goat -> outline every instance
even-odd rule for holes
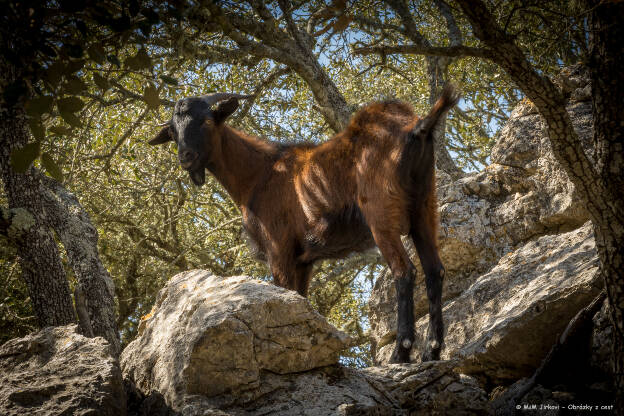
[[[238,94],[222,93],[180,99],[175,105],[173,117],[148,144],[154,145],[172,141],[177,144],[179,163],[198,187],[204,184],[206,168],[220,182],[241,210],[244,228],[268,263],[276,284],[307,296],[313,263],[322,259],[341,258],[352,252],[360,252],[377,245],[395,277],[398,302],[398,326],[396,344],[392,357],[393,362],[408,362],[414,337],[413,294],[415,269],[401,241],[401,235],[409,234],[414,242],[424,271],[429,302],[429,329],[422,361],[438,360],[443,343],[443,326],[441,300],[444,269],[438,254],[437,241],[438,218],[435,185],[433,131],[441,118],[460,98],[449,84],[426,118],[419,119],[408,104],[395,100],[369,104],[353,116],[347,128],[323,144],[281,145],[250,136],[223,123],[238,108],[238,100],[250,97]]]

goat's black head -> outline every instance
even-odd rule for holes
[[[212,138],[216,131],[229,115],[231,115],[238,107],[238,99],[247,98],[251,96],[228,93],[216,93],[200,97],[190,97],[179,100],[175,105],[173,117],[164,126],[157,136],[147,143],[154,145],[173,141],[177,144],[180,167],[188,171],[193,182],[200,187],[205,181],[205,169],[210,156]],[[216,104],[216,108],[210,108]]]

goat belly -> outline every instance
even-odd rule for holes
[[[374,247],[374,241],[370,230],[365,221],[361,212],[357,206],[350,206],[338,212],[324,215],[308,232],[302,245],[304,250],[300,260],[311,261],[322,259],[341,258],[353,252],[362,252]]]

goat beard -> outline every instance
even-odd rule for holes
[[[189,174],[192,181],[197,187],[202,186],[205,182],[205,169],[202,167],[199,168],[194,170],[189,170]]]

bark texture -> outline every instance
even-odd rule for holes
[[[616,397],[616,412],[620,415],[624,414],[624,200],[621,195],[624,190],[624,108],[621,101],[624,96],[624,28],[621,20],[624,15],[624,6],[623,2],[597,5],[598,1],[591,1],[592,11],[590,16],[591,50],[590,69],[593,93],[594,141],[596,156],[596,185],[603,195],[602,200],[592,202],[599,206],[598,215],[592,215],[599,255],[602,265],[601,273],[604,278],[609,301],[613,326],[613,368]]]
[[[10,156],[13,149],[24,146],[28,141],[29,136],[26,118],[22,108],[18,106],[9,109],[0,109],[0,170],[10,209],[24,209],[32,215],[33,224],[22,232],[21,238],[17,242],[23,278],[27,285],[37,320],[41,327],[63,325],[75,322],[74,310],[67,280],[53,235],[45,224],[44,203],[41,196],[39,179],[32,167],[23,174],[15,173],[10,164]]]
[[[65,249],[71,266],[77,280],[76,297],[76,304],[81,326],[85,335],[90,336],[101,336],[110,342],[115,355],[120,353],[120,344],[115,316],[114,283],[106,268],[101,263],[97,249],[98,232],[92,224],[87,213],[82,207],[76,197],[55,180],[42,175],[42,197],[46,205],[46,220],[49,226],[55,230]],[[86,315],[81,311],[86,310]]]

